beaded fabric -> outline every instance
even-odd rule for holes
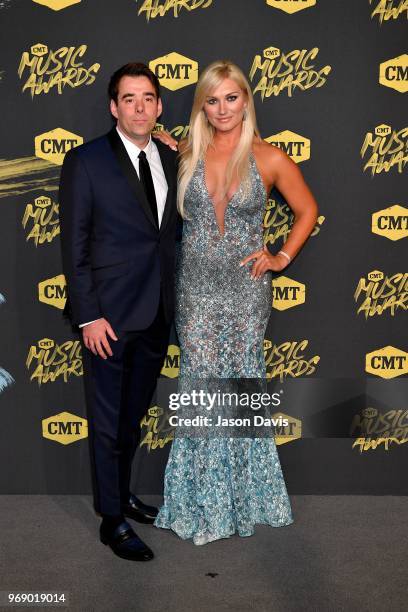
[[[210,378],[266,378],[263,348],[263,340],[270,313],[272,297],[271,273],[267,272],[260,280],[253,280],[250,275],[253,261],[240,268],[239,262],[247,255],[263,247],[262,226],[267,195],[254,158],[251,153],[248,190],[242,183],[227,205],[224,220],[224,234],[220,231],[213,204],[206,185],[204,161],[200,160],[186,191],[182,244],[177,264],[176,287],[176,326],[181,352],[179,380],[179,392],[189,389],[191,380]],[[274,438],[210,438],[202,439],[178,436],[176,431],[165,472],[164,501],[155,522],[155,526],[172,530],[184,539],[192,538],[195,544],[202,544],[237,533],[241,536],[253,535],[255,524],[260,523],[278,527],[293,523],[291,508]]]

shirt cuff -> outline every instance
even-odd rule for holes
[[[89,322],[88,322],[80,324],[79,323],[79,328],[85,327],[86,326],[100,319],[97,319]]]

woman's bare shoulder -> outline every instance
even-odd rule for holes
[[[253,149],[255,156],[266,163],[283,161],[287,159],[290,159],[284,151],[278,147],[267,142],[261,139],[257,139],[253,145]]]
[[[270,186],[274,185],[280,176],[284,175],[286,176],[298,171],[297,165],[283,150],[276,146],[259,139],[254,142],[253,147],[253,151],[259,171],[260,171],[265,183]]]

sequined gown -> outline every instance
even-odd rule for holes
[[[245,256],[262,247],[262,223],[267,196],[252,153],[250,159],[250,188],[245,198],[243,184],[229,202],[225,212],[224,234],[220,233],[213,205],[206,186],[204,162],[200,160],[186,191],[185,210],[188,220],[184,221],[181,251],[177,266],[176,297],[176,325],[181,351],[179,388],[191,377],[240,378],[265,378],[263,342],[271,307],[271,277],[268,271],[261,280],[252,280],[250,276],[251,263],[240,268],[239,263]],[[294,522],[274,438],[223,438],[203,439],[179,437],[175,435],[165,472],[164,501],[155,522],[156,527],[171,529],[183,539],[192,538],[195,544],[202,544],[237,533],[241,536],[253,535],[255,524],[262,523],[276,527],[288,525]]]

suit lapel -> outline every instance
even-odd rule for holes
[[[147,217],[157,231],[157,226],[155,221],[148,201],[145,194],[142,184],[141,184],[136,171],[123,143],[117,132],[116,127],[107,134],[108,139],[122,171],[137,199],[140,203]]]

